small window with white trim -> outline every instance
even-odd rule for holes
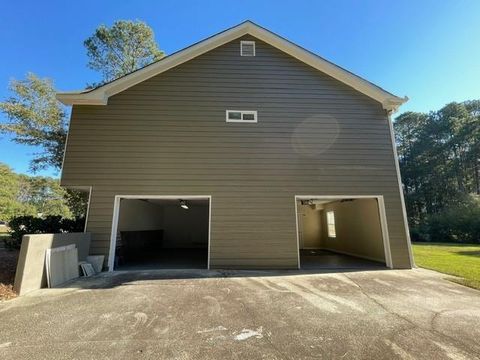
[[[327,223],[328,237],[332,238],[336,238],[335,220],[335,216],[333,211],[329,211],[326,213],[327,219]]]
[[[240,44],[240,55],[243,56],[255,56],[255,41],[241,41]]]
[[[236,122],[253,123],[257,123],[257,111],[243,110],[226,110],[226,122]]]

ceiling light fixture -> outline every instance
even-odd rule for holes
[[[181,200],[180,198],[179,203],[180,201],[180,206],[184,209],[188,210],[189,208],[185,200]]]

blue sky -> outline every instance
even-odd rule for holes
[[[87,60],[83,42],[99,24],[109,25],[120,19],[141,19],[153,28],[159,47],[168,54],[241,22],[249,19],[400,96],[408,95],[411,100],[399,111],[427,111],[437,109],[449,102],[480,98],[480,0],[406,1],[338,1],[263,1],[259,0],[225,1],[74,1],[16,1],[4,2],[0,14],[0,41],[2,48],[0,59],[0,99],[8,96],[8,83],[11,78],[22,79],[29,70],[41,76],[53,78],[59,90],[81,89],[87,84],[98,80],[98,75],[86,67]],[[34,149],[12,143],[7,135],[0,135],[0,161],[8,164],[17,172],[28,173],[28,164]],[[38,173],[44,175],[56,175],[51,169]],[[5,121],[4,115],[0,114],[0,121]]]

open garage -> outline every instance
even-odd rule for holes
[[[349,196],[331,197],[297,196],[296,200],[297,212],[297,230],[300,267],[304,269],[341,269],[378,268],[391,267],[391,258],[382,197],[353,197]]]
[[[141,197],[125,196],[116,198],[115,204],[114,223],[115,228],[112,233],[115,237],[112,241],[112,247],[109,251],[114,252],[113,261],[113,269],[118,270],[173,269],[199,269],[208,267],[210,200],[204,197]]]

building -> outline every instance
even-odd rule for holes
[[[144,68],[92,90],[57,94],[58,100],[73,107],[61,179],[62,186],[90,191],[86,231],[93,233],[90,254],[106,254],[108,268],[192,267],[225,268],[299,268],[332,256],[315,256],[342,254],[375,261],[391,268],[410,268],[413,264],[390,114],[406,101],[251,22],[247,21],[164,58]]]

